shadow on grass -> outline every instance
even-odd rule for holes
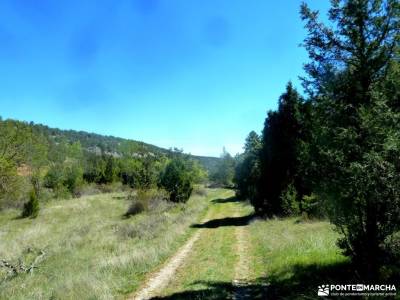
[[[239,198],[232,196],[234,197],[225,198],[215,199],[211,201],[212,203],[217,204],[229,203],[244,202],[238,199]]]
[[[202,289],[196,290],[196,289],[180,292],[162,297],[156,297],[151,299],[161,299],[165,300],[180,299],[232,299],[234,295],[239,299],[283,299],[287,300],[292,299],[318,299],[317,291],[319,285],[328,284],[352,284],[359,283],[352,273],[349,263],[344,262],[335,264],[322,266],[317,264],[309,265],[292,265],[290,272],[283,272],[269,275],[265,278],[261,278],[236,288],[232,283],[226,282],[213,282],[205,281],[195,282],[194,284],[202,284],[206,286]],[[335,297],[335,299],[344,299],[346,298]]]
[[[334,284],[355,284],[360,282],[354,275],[350,263],[346,262],[341,263],[326,265],[317,265],[319,264],[305,265],[297,264],[292,266],[291,269],[292,276],[288,276],[287,272],[272,274],[268,277],[268,299],[318,299],[317,293],[319,285]],[[335,299],[343,299],[339,297],[335,297]]]
[[[153,300],[160,299],[166,300],[179,299],[208,299],[212,300],[223,299],[235,299],[234,295],[239,296],[235,298],[242,299],[265,299],[265,294],[266,284],[261,283],[263,282],[250,283],[245,286],[239,288],[228,282],[199,281],[193,283],[194,285],[201,284],[205,286],[203,289],[190,290],[176,293],[167,296],[150,298]]]
[[[192,228],[215,228],[227,226],[244,226],[248,225],[249,221],[250,221],[255,217],[254,213],[249,215],[240,217],[229,217],[218,219],[211,220],[204,223],[191,225]]]

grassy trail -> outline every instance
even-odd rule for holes
[[[237,284],[243,285],[244,277],[251,277],[251,273],[248,267],[250,264],[246,257],[248,249],[245,245],[245,239],[247,235],[247,224],[251,217],[252,210],[249,206],[237,201],[233,196],[233,191],[227,191],[221,198],[212,200],[206,219],[201,223],[192,225],[200,235],[194,244],[190,253],[175,274],[167,286],[163,289],[158,291],[157,299],[242,299],[243,293],[242,287]]]
[[[240,299],[312,299],[317,298],[316,289],[321,282],[333,282],[347,278],[346,271],[346,261],[335,244],[337,234],[329,223],[322,221],[304,221],[300,218],[273,219],[267,220],[253,218],[253,210],[250,205],[236,200],[233,196],[233,192],[226,191],[221,199],[211,200],[206,220],[198,224],[192,224],[197,236],[185,257],[168,279],[165,285],[159,289],[155,289],[148,299]]]

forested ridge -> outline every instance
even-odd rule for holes
[[[171,160],[175,159],[185,161],[186,167],[190,166],[196,179],[192,179],[198,183],[206,180],[208,172],[215,172],[219,158],[196,156],[185,154],[180,149],[165,149],[142,142],[81,131],[55,129],[44,125],[8,119],[0,121],[0,195],[2,207],[19,206],[28,199],[35,198],[30,191],[33,187],[36,195],[44,198],[78,196],[85,193],[109,191],[125,187],[150,189],[158,185],[161,178],[161,174]]]

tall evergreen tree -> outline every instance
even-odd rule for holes
[[[237,196],[242,199],[248,199],[251,201],[257,197],[257,183],[259,179],[260,175],[260,163],[259,158],[261,146],[261,140],[259,135],[255,132],[251,131],[246,139],[244,149],[244,153],[240,157],[235,169],[235,173],[234,180],[237,191]]]
[[[170,201],[175,202],[186,202],[189,198],[192,192],[193,188],[193,184],[191,175],[190,171],[182,158],[178,157],[174,157],[167,165],[165,169],[161,174],[159,183],[160,187],[164,188],[169,194]]]
[[[258,196],[252,201],[257,211],[271,215],[276,214],[281,214],[283,211],[281,195],[290,184],[296,184],[299,164],[298,160],[300,147],[300,142],[302,131],[302,124],[301,117],[303,100],[299,94],[293,87],[291,83],[288,83],[285,93],[280,97],[278,110],[269,112],[265,122],[262,139],[262,148],[260,154],[261,175],[258,184]]]
[[[315,135],[313,154],[316,162],[314,172],[317,191],[326,200],[331,221],[338,226],[343,235],[339,244],[364,274],[370,277],[376,277],[385,256],[382,246],[386,238],[400,228],[400,157],[399,114],[393,109],[399,103],[393,103],[393,94],[388,93],[388,84],[392,75],[391,65],[400,58],[396,49],[400,39],[399,15],[400,3],[395,0],[333,0],[328,19],[335,25],[330,28],[318,20],[318,13],[311,10],[304,3],[301,13],[309,34],[303,43],[312,61],[304,67],[309,76],[303,81],[313,100],[316,110]]]

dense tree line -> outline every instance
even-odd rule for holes
[[[92,186],[97,187],[100,191],[107,190],[120,186],[134,189],[147,190],[155,188],[165,189],[169,194],[172,201],[184,202],[189,198],[194,184],[205,183],[208,175],[206,170],[200,165],[199,161],[181,151],[173,150],[162,152],[149,152],[147,148],[137,142],[124,140],[119,142],[118,147],[112,152],[104,150],[107,147],[99,147],[100,152],[87,148],[82,147],[80,141],[71,142],[67,139],[56,138],[48,133],[48,129],[43,130],[44,127],[17,121],[0,119],[0,208],[15,206],[23,206],[23,216],[38,216],[39,202],[43,200],[54,198],[78,197]]]
[[[268,113],[261,137],[252,131],[246,141],[245,152],[241,155],[235,174],[235,181],[239,196],[250,200],[258,213],[269,216],[290,214],[325,215],[336,225],[342,236],[338,243],[362,276],[376,279],[382,272],[382,266],[386,265],[393,274],[399,271],[398,254],[394,254],[394,239],[400,228],[400,117],[399,110],[400,80],[399,53],[400,31],[400,2],[393,0],[382,1],[374,0],[332,0],[329,12],[330,27],[319,20],[318,14],[303,3],[300,13],[308,33],[303,44],[309,54],[310,60],[305,66],[307,76],[302,79],[306,94],[304,98],[289,84],[279,100],[278,109]]]

